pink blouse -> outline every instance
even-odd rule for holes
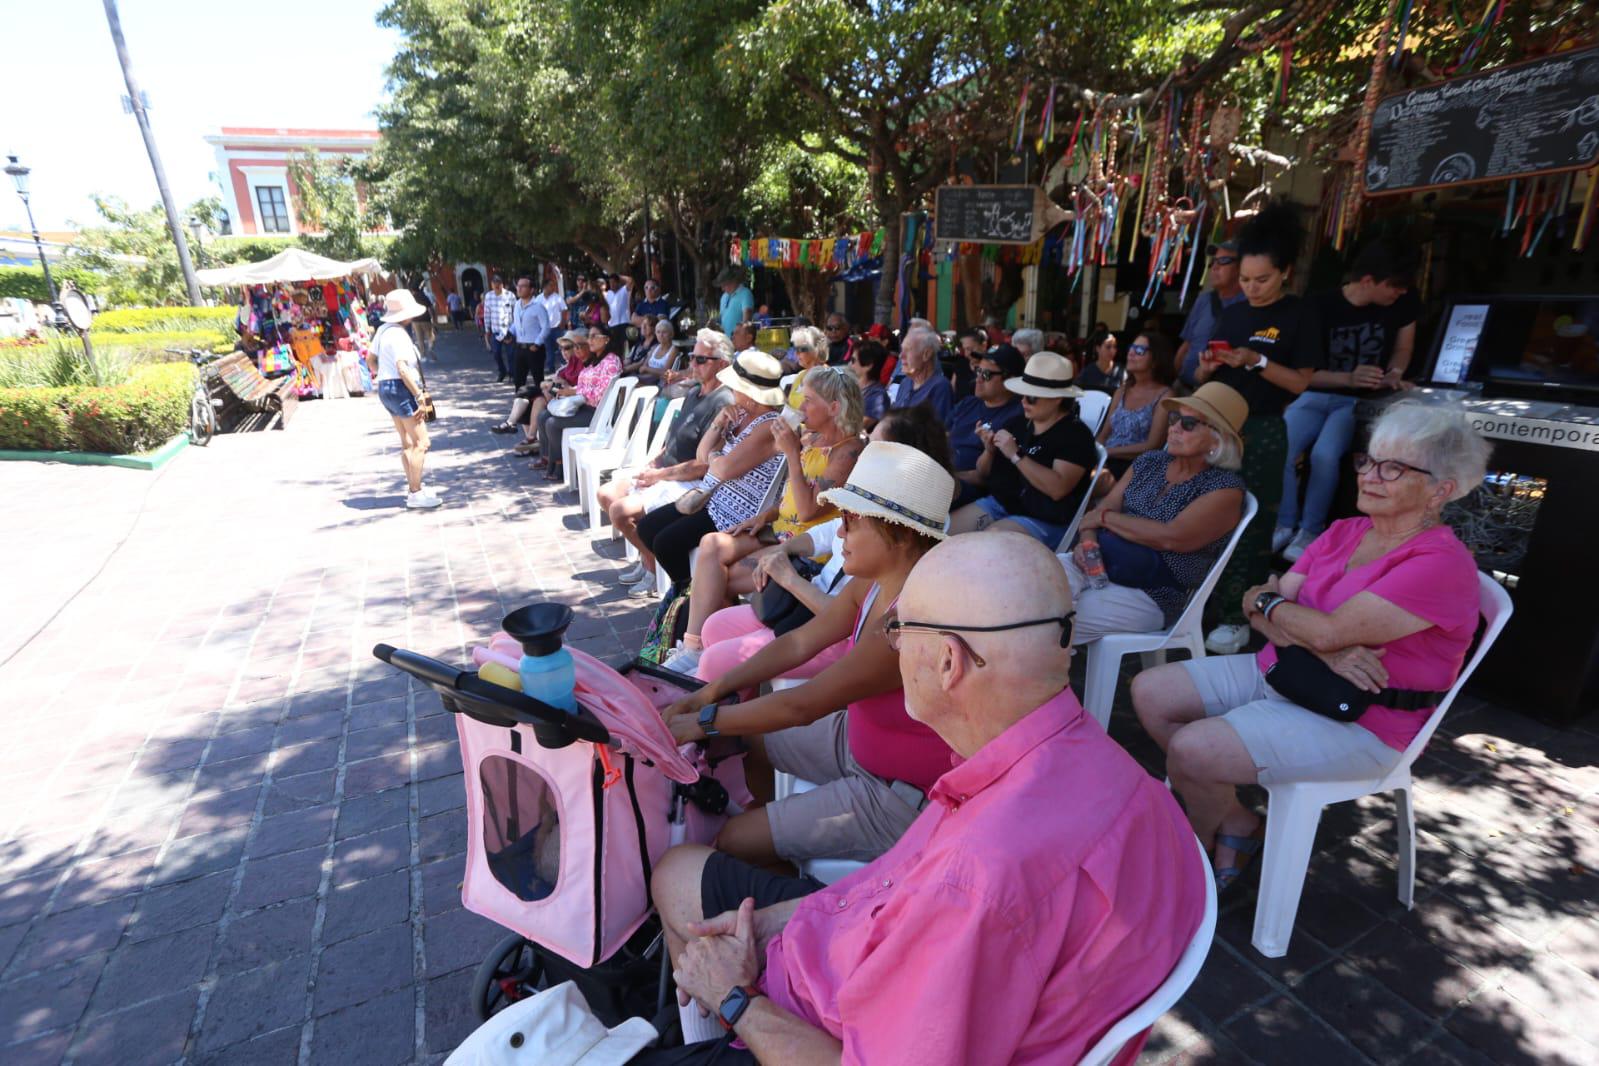
[[[589,405],[597,407],[611,383],[620,374],[621,362],[615,354],[607,354],[600,362],[592,366],[584,367],[579,373],[574,387],[578,395],[582,396]]]

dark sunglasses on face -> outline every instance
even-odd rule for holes
[[[838,332],[845,328],[839,324],[830,324],[824,327],[826,332]]]
[[[719,356],[693,355],[692,359],[693,365],[699,366],[719,360]]]
[[[1150,350],[1148,344],[1135,344],[1129,346],[1128,351],[1129,355],[1139,354],[1137,355],[1147,354]]]
[[[1215,265],[1227,266],[1235,264],[1239,261],[1236,256],[1217,256],[1212,260]]]
[[[1173,411],[1168,413],[1167,420],[1168,427],[1180,425],[1185,432],[1192,432],[1201,427],[1210,428],[1210,424],[1201,418],[1193,415]]]
[[[1005,375],[1002,371],[979,368],[973,371],[974,377],[979,380],[985,382],[998,378],[1003,379]]]

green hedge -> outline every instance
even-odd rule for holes
[[[24,298],[40,303],[49,303],[49,292],[45,282],[42,270],[35,267],[0,267],[0,298]],[[58,287],[70,280],[81,290],[87,293],[97,292],[104,279],[102,275],[82,267],[51,263],[52,276]]]
[[[94,332],[182,332],[204,330],[231,332],[237,308],[229,306],[216,307],[162,307],[109,310],[96,315],[92,327]]]
[[[188,364],[163,364],[136,368],[127,384],[103,387],[83,386],[56,388],[0,389],[0,449],[105,452],[115,454],[140,453],[157,447],[187,428],[194,370]]]

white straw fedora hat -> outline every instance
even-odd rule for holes
[[[473,1031],[446,1060],[447,1066],[623,1066],[659,1035],[646,1019],[632,1018],[609,1030],[592,1012],[573,982],[569,981],[508,1006]]]
[[[900,524],[937,540],[945,539],[950,505],[956,489],[955,479],[930,456],[908,445],[885,441],[871,441],[862,451],[844,486],[824,491],[819,498],[821,502],[847,512]]]
[[[1022,376],[1005,379],[1006,388],[1016,394],[1035,397],[1078,397],[1084,395],[1081,389],[1071,384],[1074,374],[1071,360],[1059,354],[1046,351],[1033,354],[1027,361]]]
[[[394,323],[404,321],[427,314],[427,308],[418,301],[409,290],[401,288],[387,293],[384,298],[384,313],[381,320],[385,323]]]
[[[775,358],[757,349],[751,348],[738,353],[729,366],[720,371],[717,376],[719,382],[765,406],[777,407],[783,405],[785,399],[782,387],[783,368],[780,362]]]

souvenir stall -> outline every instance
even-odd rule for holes
[[[234,289],[242,347],[255,358],[259,372],[266,378],[294,377],[294,388],[301,397],[342,398],[371,392],[370,372],[366,364],[372,333],[366,317],[369,279],[383,272],[375,258],[343,262],[291,248],[266,261],[197,272],[201,285]]]

